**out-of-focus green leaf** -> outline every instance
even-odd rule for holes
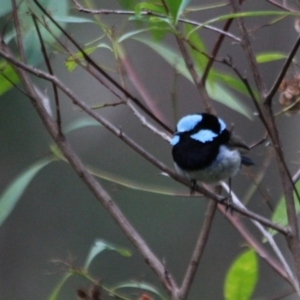
[[[82,59],[83,61],[83,55],[80,51],[73,55],[75,56],[69,56],[66,61],[65,64],[66,67],[69,72],[71,72],[77,67],[78,63],[77,64],[77,59],[81,61]],[[104,43],[101,43],[96,46],[91,47],[84,49],[84,50],[86,54],[90,54],[94,52],[97,48],[102,48],[110,50],[112,52],[113,52],[112,48],[108,45]]]
[[[44,167],[53,161],[54,161],[54,157],[49,157],[42,159],[35,163],[24,171],[18,176],[11,183],[4,191],[0,197],[0,227],[9,216],[13,210],[23,194],[25,190],[28,186],[37,173]]]
[[[288,225],[288,221],[287,217],[286,208],[285,198],[283,197],[281,197],[272,215],[272,217],[271,219],[273,223],[275,223],[279,224],[284,227]],[[295,192],[294,191],[294,195],[296,212],[298,215],[300,211],[300,206]],[[295,185],[296,190],[300,193],[300,179]],[[274,229],[269,229],[269,232],[273,235],[277,234],[277,231],[273,230]]]
[[[164,10],[163,6],[154,4],[154,3],[145,2],[141,2],[135,6],[135,13],[137,17],[141,17],[141,12],[144,11],[150,11],[156,13],[163,14],[163,15],[165,14],[165,10]]]
[[[13,86],[13,84],[17,84],[19,82],[19,78],[17,74],[13,68],[8,64],[4,61],[2,61],[4,60],[0,61],[0,96],[4,94],[6,92],[10,90]],[[8,78],[9,80],[5,79]]]
[[[210,25],[210,24],[225,20],[239,18],[256,17],[275,16],[292,16],[294,15],[298,17],[299,13],[290,12],[276,11],[254,11],[252,12],[246,12],[234,13],[220,16],[207,21],[194,28],[189,34],[192,34],[193,32],[198,30],[202,28],[206,25]]]
[[[136,182],[127,178],[121,177],[116,174],[110,174],[110,173],[103,170],[96,169],[95,167],[87,166],[88,169],[91,174],[97,177],[130,189],[132,189],[140,191],[152,193],[169,196],[173,196],[190,197],[190,194],[188,193],[174,190],[174,188],[169,188],[165,186],[154,186],[149,184],[145,184],[138,182]]]
[[[57,22],[68,23],[93,23],[95,22],[91,19],[81,17],[69,16],[65,15],[67,16],[55,16],[54,18]]]
[[[208,61],[208,58],[203,54],[201,53],[207,53],[206,47],[199,36],[197,32],[193,32],[195,33],[190,34],[188,40],[190,42],[192,46],[196,48],[197,49],[191,49],[193,48],[189,47],[190,51],[190,53],[199,71],[203,71]],[[191,31],[193,27],[193,26],[189,24],[185,24],[184,28],[186,33]]]
[[[234,90],[242,94],[249,96],[249,93],[244,83],[240,80],[233,77],[227,73],[223,73],[215,70],[212,70],[210,74],[210,78],[213,80],[216,80],[223,84],[227,85],[228,86]],[[253,88],[252,89],[252,90],[256,98],[257,100],[259,96],[257,90]]]
[[[127,249],[118,247],[118,248],[107,242],[100,239],[97,239],[94,244],[91,248],[88,255],[85,263],[84,266],[85,269],[88,269],[91,263],[97,255],[104,251],[105,250],[110,250],[115,251],[121,255],[126,257],[130,257],[132,255],[130,251]]]
[[[43,15],[42,11],[31,1],[19,1],[21,2],[18,8],[18,15],[22,32],[23,44],[25,52],[26,58],[27,63],[31,65],[36,65],[40,63],[43,58],[40,49],[41,48],[39,39],[32,18],[32,13],[42,22],[38,22],[41,34],[44,42],[46,46],[51,45],[56,42],[56,41],[53,35],[58,37],[62,34],[59,29]],[[67,18],[69,11],[69,5],[70,1],[66,0],[42,0],[38,2],[51,14],[54,19],[61,18]],[[46,20],[47,26],[51,32],[51,33],[42,25]],[[63,27],[67,24],[63,22],[61,24]],[[12,34],[16,34],[13,31]]]
[[[124,34],[118,38],[118,42],[120,43],[129,38],[133,38],[132,37],[141,33],[147,32],[151,29],[148,28],[146,29],[141,29],[128,32]]]
[[[127,281],[118,284],[111,288],[111,291],[115,291],[119,289],[128,288],[133,288],[150,292],[158,296],[160,299],[165,300],[167,299],[156,287],[152,285],[145,282],[141,282]]]
[[[66,127],[64,130],[64,133],[69,133],[75,130],[81,129],[86,127],[95,126],[101,126],[101,124],[95,120],[91,118],[81,118],[76,120],[67,126]]]
[[[178,21],[178,19],[190,2],[190,0],[166,0],[167,5],[170,13],[173,20],[173,24],[176,25]]]
[[[238,99],[219,84],[216,82],[212,83],[207,83],[207,90],[209,95],[213,100],[217,101],[230,108],[244,115],[250,119],[252,118],[252,115],[250,109]],[[139,37],[135,37],[134,39],[147,45],[163,58],[171,65],[176,68],[177,72],[184,76],[193,83],[193,81],[187,69],[183,58],[171,49],[163,45],[154,42],[148,39],[144,39]],[[201,76],[201,72],[199,70],[199,76]]]
[[[1,17],[12,11],[12,1],[10,0],[1,0],[1,2],[0,17]]]
[[[48,300],[57,300],[60,292],[63,287],[68,279],[74,274],[71,272],[69,272],[65,274],[60,281],[56,286],[48,298]]]
[[[226,276],[224,287],[224,298],[227,300],[249,300],[255,288],[257,282],[258,276],[258,264],[256,254],[253,250],[249,250],[239,256],[233,263],[230,268]]]
[[[258,63],[262,63],[273,62],[271,61],[286,59],[287,57],[287,55],[281,52],[267,52],[263,53],[260,53],[256,55],[256,60]]]

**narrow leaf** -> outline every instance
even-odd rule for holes
[[[60,281],[56,286],[50,295],[48,299],[49,300],[57,300],[58,298],[58,296],[62,288],[66,282],[73,274],[74,273],[69,272],[65,274]]]
[[[285,198],[282,196],[279,201],[272,215],[272,222],[279,224],[284,227],[288,225],[288,222],[286,210],[286,205]],[[300,211],[300,205],[295,192],[294,191],[294,195],[296,212],[298,215]],[[295,189],[300,193],[300,179],[295,185]],[[269,232],[274,235],[278,232],[270,228]]]
[[[19,82],[19,78],[17,74],[13,68],[8,64],[4,61],[0,61],[0,96],[2,95],[13,87],[13,84],[17,84]]]
[[[257,258],[255,252],[251,249],[242,254],[234,261],[229,270],[226,276],[224,287],[224,296],[226,300],[246,300],[250,299],[256,285],[258,276],[258,265]]]
[[[216,81],[207,85],[207,90],[209,95],[213,100],[217,101],[234,110],[242,114],[251,119],[252,115],[249,108],[245,105],[238,99],[219,84]],[[187,69],[184,61],[182,57],[172,50],[165,46],[154,42],[147,39],[145,39],[138,37],[133,38],[138,41],[143,43],[148,46],[152,49],[164,59],[172,66],[176,68],[177,72],[181,74],[186,77],[189,81],[193,82],[193,81]],[[199,76],[201,76],[201,72],[198,70]]]
[[[0,197],[0,227],[11,213],[20,199],[26,189],[34,177],[40,170],[51,162],[54,161],[54,157],[47,157],[35,163],[23,172],[5,189],[3,193]]]
[[[85,263],[84,266],[85,269],[89,269],[88,268],[96,256],[105,250],[110,250],[118,252],[119,254],[123,256],[128,257],[132,255],[130,251],[124,248],[118,248],[107,242],[103,240],[99,239],[97,240],[96,240],[94,244],[91,248],[88,255]]]
[[[258,63],[262,63],[271,62],[277,60],[286,59],[287,57],[287,55],[283,53],[279,52],[264,52],[266,53],[261,53],[256,55],[256,60]]]
[[[64,133],[69,133],[75,130],[81,129],[86,127],[95,126],[101,126],[101,124],[97,121],[93,119],[89,118],[81,118],[76,120],[67,126],[66,127],[64,130]]]

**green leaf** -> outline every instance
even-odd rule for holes
[[[251,249],[242,254],[234,261],[229,270],[226,276],[224,287],[224,298],[227,300],[249,300],[255,288],[257,282],[258,276],[258,264],[257,260],[256,253]]]
[[[265,53],[260,53],[256,55],[256,60],[259,64],[260,63],[273,62],[271,61],[286,59],[287,57],[287,55],[281,52],[263,52]]]
[[[60,281],[56,286],[50,295],[48,299],[49,300],[57,300],[58,298],[58,296],[62,288],[66,282],[73,274],[72,272],[69,272],[65,274]]]
[[[95,119],[87,118],[81,118],[76,120],[67,126],[66,127],[64,130],[64,133],[69,133],[75,130],[81,129],[86,127],[95,126],[101,126],[101,124],[97,121]]]
[[[288,225],[288,222],[286,210],[286,205],[285,198],[286,197],[282,196],[279,201],[272,215],[271,221],[277,224],[279,224],[284,227]],[[295,192],[294,191],[294,195],[296,212],[298,215],[300,211],[300,205]],[[295,188],[298,192],[299,195],[300,191],[300,181],[299,179],[295,185]],[[273,235],[277,234],[277,231],[273,230],[274,229],[269,229],[269,232]]]
[[[164,10],[163,6],[160,5],[160,6],[147,2],[141,2],[135,6],[135,13],[136,17],[140,18],[141,16],[141,12],[144,11],[150,11],[156,13],[163,14],[163,15],[165,14],[165,10]]]
[[[246,12],[234,13],[220,16],[212,19],[206,22],[201,24],[193,29],[189,34],[202,28],[207,25],[209,25],[213,23],[222,21],[230,19],[240,18],[255,17],[275,16],[299,16],[299,13],[288,12],[274,11],[254,11],[250,12]]]
[[[36,65],[40,63],[43,59],[42,54],[40,49],[41,47],[34,23],[32,19],[32,14],[36,16],[40,20],[39,25],[40,31],[45,44],[47,47],[53,44],[57,41],[54,36],[59,37],[61,34],[60,30],[51,22],[46,18],[38,7],[31,1],[22,1],[18,8],[18,13],[20,24],[21,29],[22,27],[22,34],[23,44],[25,52],[26,58],[27,63],[31,65]],[[42,0],[38,2],[52,15],[54,19],[63,18],[67,18],[69,11],[69,0]],[[46,28],[41,25],[47,22]],[[66,26],[66,23],[61,23],[62,27]],[[12,33],[15,35],[15,32]]]
[[[111,288],[111,291],[115,291],[122,288],[133,288],[142,290],[150,292],[156,295],[161,299],[164,300],[166,299],[158,289],[154,286],[145,282],[139,282],[141,281],[136,282],[132,281],[127,281],[118,284]]]
[[[7,92],[8,91],[15,85],[12,84],[16,84],[19,82],[19,78],[17,73],[15,71],[11,66],[12,65],[7,64],[7,62],[2,60],[1,62],[0,60],[0,96]],[[6,79],[8,78],[9,80]]]
[[[207,91],[209,95],[213,100],[217,101],[234,110],[244,115],[250,119],[253,118],[250,109],[237,98],[232,94],[230,93],[217,82],[207,83]],[[140,37],[135,37],[134,39],[148,46],[152,49],[164,59],[172,66],[177,70],[177,72],[181,74],[186,77],[189,81],[193,82],[193,81],[182,57],[171,49],[166,46],[154,42],[148,39],[144,39]],[[199,70],[197,75],[201,76],[201,72]]]
[[[10,0],[1,0],[1,6],[0,13],[0,17],[2,17],[6,14],[12,11],[12,1]]]
[[[64,15],[66,16],[56,16],[54,17],[55,21],[65,23],[94,23],[94,21],[90,19],[81,17],[70,16]]]
[[[196,49],[193,49],[189,47],[190,53],[199,71],[203,71],[208,61],[208,58],[204,55],[201,53],[207,53],[206,47],[205,46],[203,42],[197,32],[193,32],[195,33],[190,34],[188,40]],[[185,24],[184,29],[185,29],[185,33],[189,32],[192,30],[193,26],[189,24]]]
[[[132,255],[130,251],[128,249],[122,248],[117,248],[111,244],[110,244],[107,242],[100,239],[96,240],[94,245],[91,248],[88,255],[85,263],[84,266],[85,269],[89,269],[88,268],[96,256],[105,250],[110,250],[115,251],[121,255],[126,257],[130,257]]]
[[[24,171],[5,189],[3,193],[0,197],[0,227],[11,213],[20,199],[27,187],[30,183],[36,174],[44,167],[53,161],[54,161],[54,157],[48,157],[38,161]]]
[[[183,12],[190,2],[190,0],[166,0],[167,5],[169,9],[170,14],[173,20],[173,24],[176,25],[178,21],[179,18]]]

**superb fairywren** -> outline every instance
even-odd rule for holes
[[[228,179],[237,174],[242,164],[249,166],[253,164],[252,160],[242,155],[237,147],[248,148],[244,145],[237,142],[233,142],[230,131],[226,129],[226,125],[223,120],[205,112],[200,114],[194,114],[185,116],[178,122],[176,130],[171,141],[173,158],[175,166],[177,172],[195,183],[196,179],[204,183],[215,184],[223,180]]]

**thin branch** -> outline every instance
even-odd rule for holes
[[[21,79],[24,84],[27,91],[30,96],[33,105],[48,132],[56,143],[63,154],[78,175],[88,187],[97,199],[109,213],[113,219],[119,226],[126,236],[138,250],[146,262],[153,270],[157,275],[166,290],[170,293],[178,289],[176,283],[170,273],[167,280],[165,276],[165,267],[158,259],[146,243],[129,222],[116,204],[97,180],[93,177],[72,149],[68,142],[60,135],[57,124],[46,111],[40,100],[31,85],[26,84],[30,81],[27,75],[22,68],[16,68],[19,74]]]
[[[204,85],[202,83],[199,79],[196,71],[194,67],[193,62],[184,44],[183,39],[179,33],[176,36],[176,40],[179,47],[181,53],[185,62],[185,64],[194,82],[199,93],[204,106],[205,110],[210,113],[215,114],[215,109],[211,106],[211,102],[208,95]]]
[[[215,214],[217,206],[217,202],[209,201],[208,207],[206,212],[203,226],[199,236],[193,253],[181,286],[178,292],[180,296],[180,299],[186,299],[190,290],[192,284],[195,277],[196,273],[199,263],[204,251],[209,235]]]
[[[253,223],[266,239],[278,258],[279,260],[282,264],[289,278],[291,283],[297,292],[298,294],[299,290],[299,286],[297,278],[293,275],[293,273],[288,264],[284,256],[280,250],[273,237],[260,223],[255,220],[251,220],[252,224]],[[245,207],[242,202],[239,201],[239,200],[234,193],[227,184],[223,183],[222,184],[223,188],[229,193],[231,194],[232,199],[235,204],[236,205],[240,207],[245,208]]]
[[[77,10],[84,13],[91,14],[97,14],[108,15],[110,14],[125,15],[135,16],[135,11],[121,10],[101,9],[99,10],[93,9],[89,9],[85,8],[76,0],[72,0],[76,6]],[[203,26],[203,28],[213,31],[219,34],[221,34],[235,41],[236,42],[241,42],[240,38],[239,38],[232,34],[228,32],[222,30],[216,27],[209,25],[203,25],[203,23],[200,23],[196,21],[180,18],[178,20],[179,22],[188,24],[193,25],[196,27]],[[151,17],[152,16],[161,17],[165,18],[165,15],[160,14],[149,11],[142,11],[139,13],[143,16],[147,16]]]
[[[135,97],[125,89],[115,80],[97,64],[91,59],[89,55],[85,53],[85,52],[79,44],[63,29],[54,19],[44,8],[37,0],[33,0],[34,2],[39,8],[51,21],[72,43],[81,53],[86,61],[90,64],[105,78],[119,90],[128,98],[132,100],[137,106],[154,120],[163,128],[169,132],[173,132],[172,131],[169,126],[168,126],[164,123],[158,118],[150,111]]]
[[[12,10],[13,14],[14,26],[16,31],[16,35],[17,39],[18,49],[20,53],[21,60],[24,62],[26,61],[24,48],[23,45],[21,33],[20,29],[20,25],[18,16],[18,12],[16,2],[15,0],[11,0],[12,4]]]
[[[206,80],[208,76],[210,70],[213,64],[215,56],[216,57],[219,50],[224,40],[225,36],[224,34],[221,34],[218,39],[211,53],[211,57],[208,62],[203,73],[201,80],[202,85],[205,86]],[[229,29],[233,21],[233,19],[228,19],[224,25],[223,27],[223,31],[227,32]]]
[[[291,236],[289,236],[288,241],[294,261],[298,280],[300,280],[300,247],[298,223],[294,200],[293,193],[294,190],[299,200],[299,194],[295,187],[285,161],[284,158],[278,132],[273,114],[271,102],[268,105],[264,102],[262,114],[263,118],[266,123],[266,129],[269,131],[272,142],[275,149],[277,163],[283,191],[285,197],[287,213],[290,227],[292,232]],[[258,68],[250,41],[249,35],[246,29],[244,22],[242,18],[238,18],[237,21],[242,38],[242,42],[241,44],[248,60],[256,85],[259,91],[261,100],[264,100],[267,94],[264,82]],[[230,0],[235,13],[241,11],[238,0]]]
[[[54,75],[51,64],[48,57],[46,47],[45,47],[43,38],[42,38],[39,26],[37,22],[37,19],[35,15],[32,15],[33,22],[36,29],[40,44],[41,44],[41,51],[43,55],[49,74]],[[53,89],[55,102],[56,110],[56,121],[58,126],[59,132],[62,136],[61,121],[60,107],[57,87],[54,83],[52,83],[52,87]]]
[[[0,55],[14,65],[39,77],[51,82],[54,82],[60,90],[68,96],[73,102],[76,105],[86,112],[89,115],[103,125],[107,129],[126,143],[130,147],[163,172],[168,174],[173,179],[189,187],[190,187],[190,182],[179,175],[173,170],[169,168],[137,144],[119,129],[114,126],[104,118],[99,115],[83,102],[67,87],[59,80],[55,77],[40,70],[27,65],[17,60],[4,50],[0,44]],[[284,234],[289,236],[289,229],[273,223],[267,219],[248,210],[233,206],[233,210],[234,210],[252,219],[256,220],[264,225]],[[225,205],[223,197],[217,195],[200,186],[195,186],[196,191],[217,202]]]
[[[278,89],[288,70],[299,48],[300,44],[300,35],[299,35],[297,40],[292,49],[285,63],[273,85],[267,95],[264,101],[266,105],[270,105],[273,98]]]

